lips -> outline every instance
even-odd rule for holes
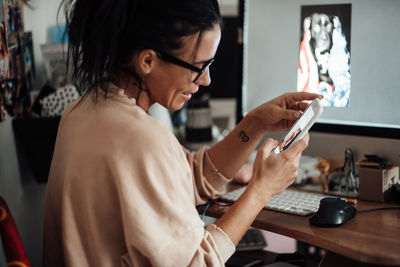
[[[184,92],[181,94],[185,101],[189,101],[191,98],[192,94],[188,92]]]
[[[189,101],[191,99],[192,95],[198,92],[198,88],[196,88],[196,89],[188,91],[185,91],[181,93],[182,97],[186,100],[184,101]]]

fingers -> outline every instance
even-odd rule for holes
[[[264,157],[266,157],[270,155],[272,151],[278,143],[278,141],[271,138],[267,138],[265,142],[263,143],[258,152],[256,158],[259,157],[259,154],[263,156]]]
[[[294,109],[299,110],[300,110],[304,112],[309,106],[311,104],[308,102],[297,102],[296,104],[296,108]]]
[[[312,100],[316,98],[322,99],[323,97],[322,95],[313,93],[303,92],[296,92],[292,93],[288,93],[287,96],[288,98],[286,99],[293,101],[301,101]]]
[[[301,154],[308,146],[309,140],[309,134],[307,133],[302,139],[297,142],[293,144],[286,150],[287,152],[292,154],[295,155]]]
[[[323,98],[323,96],[318,94],[302,92],[298,92],[296,93],[289,93],[285,95],[287,104],[290,109],[299,110],[304,111],[309,105],[310,101],[316,98],[321,99]]]
[[[295,105],[297,106],[293,109],[287,109],[282,111],[285,111],[281,114],[285,114],[283,117],[283,119],[292,120],[297,120],[307,108],[310,104],[306,102],[299,102]]]
[[[269,156],[274,148],[277,146],[278,142],[278,141],[271,138],[268,138],[264,143],[262,146],[262,147],[264,154],[264,155]]]
[[[310,104],[306,102],[299,102],[298,106],[299,110],[305,111],[306,109]]]
[[[277,101],[280,97],[280,99],[285,101],[286,103],[286,108],[279,108],[276,112],[277,117],[281,119],[290,120],[296,120],[302,115],[301,111],[304,111],[309,105],[309,103],[304,101],[309,101],[314,99],[317,98],[322,99],[322,95],[317,94],[313,93],[301,92],[296,92],[294,93],[288,93],[281,96],[276,99]]]
[[[249,182],[252,176],[253,168],[253,164],[249,163],[246,163],[242,165],[242,166],[236,174],[234,175],[233,180],[233,181],[244,184]]]
[[[276,113],[277,117],[281,119],[292,121],[294,121],[298,119],[302,114],[299,110],[294,110],[279,108]]]

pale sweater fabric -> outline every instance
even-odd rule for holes
[[[207,148],[192,154],[185,150],[167,127],[136,105],[134,99],[129,99],[121,89],[111,86],[115,92],[106,100],[100,96],[95,103],[93,93],[74,108],[69,108],[64,114],[60,123],[46,192],[44,238],[44,258],[45,266],[52,267],[74,266],[78,267],[95,266],[224,266],[224,262],[233,254],[235,247],[227,235],[215,225],[210,225],[205,231],[204,224],[197,213],[196,205],[205,203],[208,198],[224,193],[225,186],[230,180],[220,174],[214,167],[207,154]]]

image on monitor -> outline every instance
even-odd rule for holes
[[[351,11],[351,4],[341,4],[339,5],[307,5],[301,6],[300,37],[298,74],[297,79],[297,91],[318,93],[324,96],[321,102],[323,106],[332,107],[350,107],[350,90],[351,86],[350,63],[350,33]]]

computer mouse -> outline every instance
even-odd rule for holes
[[[310,224],[317,226],[324,227],[335,227],[343,224],[349,220],[355,217],[357,213],[357,209],[351,204],[346,202],[346,201],[339,198],[327,197],[320,200],[320,206],[318,210],[309,220]]]

